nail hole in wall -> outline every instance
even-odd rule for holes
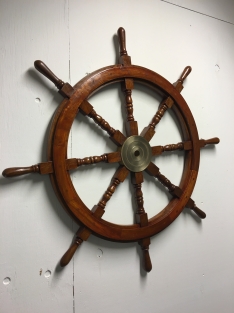
[[[10,284],[11,283],[11,279],[8,277],[7,277],[3,279],[3,284],[6,285]]]
[[[49,278],[51,275],[51,271],[49,270],[47,270],[44,275],[46,277],[44,278]]]
[[[38,103],[42,102],[41,101],[41,99],[37,97],[36,99],[35,97],[35,102]]]

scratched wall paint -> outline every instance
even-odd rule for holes
[[[111,243],[92,236],[83,244],[71,263],[62,270],[57,263],[70,244],[77,227],[66,214],[54,194],[47,176],[28,176],[12,180],[0,179],[1,204],[0,295],[2,312],[139,312],[209,312],[232,312],[233,304],[234,280],[233,269],[234,257],[233,246],[234,236],[232,224],[233,216],[232,163],[233,147],[230,143],[234,134],[232,123],[233,75],[234,71],[233,54],[233,25],[162,1],[98,1],[40,1],[10,1],[0,3],[1,69],[1,133],[1,169],[12,166],[26,166],[46,161],[46,146],[49,121],[62,98],[51,83],[36,73],[33,67],[34,60],[41,59],[61,78],[73,85],[88,73],[116,62],[116,30],[122,25],[127,31],[127,49],[133,63],[152,69],[174,83],[186,65],[191,65],[193,69],[182,92],[195,118],[201,138],[221,137],[221,144],[215,148],[207,148],[202,151],[200,170],[193,196],[198,206],[207,213],[207,219],[201,222],[186,209],[172,225],[151,240],[150,252],[153,265],[153,271],[147,275],[140,268],[140,252],[136,243]],[[68,156],[81,157],[111,151],[114,147],[103,134],[83,118],[78,117],[73,126],[69,141]],[[72,177],[75,187],[89,207],[96,204],[109,183],[114,167],[98,166],[97,167],[74,172]],[[96,110],[117,128],[123,129],[120,89],[109,87],[91,98]],[[125,224],[132,222],[131,191],[127,180],[116,193],[107,208],[105,219]],[[134,113],[141,129],[148,123],[154,111],[155,95],[149,90],[137,86],[133,92]],[[146,177],[143,187],[146,209],[151,216],[160,210],[168,200],[165,192]],[[157,129],[155,144],[177,143],[181,140],[172,115],[168,114]],[[175,184],[179,181],[183,164],[182,155],[174,154],[154,161]],[[211,0],[193,7],[191,1],[184,1],[181,5],[224,20],[230,21],[231,2],[229,10],[214,7]]]

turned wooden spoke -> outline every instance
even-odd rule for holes
[[[71,170],[84,165],[89,165],[98,163],[102,162],[109,163],[116,163],[121,161],[121,155],[119,151],[116,152],[110,153],[109,153],[98,156],[94,156],[86,157],[81,159],[77,158],[69,159],[66,160],[67,168],[67,170]]]
[[[155,176],[161,184],[165,186],[167,188],[168,188],[169,191],[173,193],[174,189],[175,191],[176,186],[173,184],[172,184],[170,180],[162,174],[161,174],[160,170],[156,176]]]
[[[148,225],[148,217],[146,212],[145,211],[144,206],[144,202],[142,188],[142,184],[144,181],[142,172],[138,172],[136,173],[132,173],[132,183],[135,189],[135,197],[137,206],[136,217],[136,222],[142,227],[144,227]]]
[[[93,214],[96,218],[101,218],[105,211],[104,209],[107,203],[115,191],[116,187],[122,182],[125,180],[129,173],[129,172],[125,167],[121,166],[120,166],[115,173],[113,177],[110,185],[107,189],[102,198],[99,202],[98,205],[95,205],[92,210]],[[61,266],[65,266],[69,263],[77,249],[82,243],[82,242],[87,240],[91,234],[91,230],[84,226],[81,226],[78,230],[76,234],[75,239],[73,243],[61,259],[60,264]]]
[[[184,142],[180,142],[176,144],[170,144],[163,146],[153,146],[152,149],[152,155],[154,155],[154,156],[162,154],[164,152],[166,152],[178,150],[189,150],[193,149],[192,142],[190,141],[186,141]],[[217,144],[220,142],[219,138],[215,137],[216,138],[206,139],[208,140],[200,139],[199,141],[199,145],[201,149],[207,145],[213,144]]]
[[[161,103],[158,110],[154,116],[150,124],[146,127],[145,127],[141,133],[141,137],[142,135],[146,140],[150,141],[154,135],[155,133],[155,128],[158,123],[159,123],[167,109],[172,106],[173,102],[173,101],[169,96],[165,101]]]
[[[122,182],[124,181],[127,176],[129,172],[126,168],[122,166],[118,168],[113,177],[110,185],[107,189],[102,198],[99,202],[98,205],[95,205],[92,210],[94,216],[100,219],[105,212],[105,210],[104,209],[107,203],[115,191],[117,186]],[[92,232],[87,227],[83,226],[81,226],[77,232],[76,235],[74,242],[64,255],[61,260],[60,262],[61,266],[65,266],[69,263],[78,247],[82,244],[83,241],[88,239]]]
[[[142,189],[142,184],[144,181],[143,177],[143,173],[142,172],[138,172],[136,173],[132,173],[132,178],[131,176],[132,183],[135,189],[135,197],[137,205],[137,209],[136,214],[140,215],[141,214],[145,213],[144,207],[144,203]]]
[[[170,144],[163,146],[153,146],[152,149],[152,155],[154,156],[162,154],[164,152],[179,150],[188,150],[192,149],[192,145],[191,141],[187,141],[189,142],[182,142],[175,144]]]
[[[87,100],[83,101],[79,108],[84,115],[86,115],[94,120],[94,122],[109,134],[113,142],[119,146],[121,146],[125,140],[127,138],[118,130],[116,130],[112,127],[111,127],[109,123],[99,115],[96,112],[93,108],[93,107]]]
[[[84,102],[80,105],[80,109],[83,114],[88,116],[94,120],[94,122],[104,130],[111,136],[113,136],[116,130],[110,126],[108,122],[99,115],[96,112],[93,108],[93,106],[87,101],[82,101]]]
[[[134,119],[133,112],[133,108],[132,95],[131,97],[132,93],[132,90],[130,89],[125,89],[125,98],[126,102],[127,116],[127,120],[129,121],[133,121]]]
[[[128,136],[134,135],[138,135],[138,127],[137,123],[134,119],[133,112],[132,89],[134,89],[134,84],[133,79],[129,78],[125,78],[123,81],[122,85],[122,89],[125,96],[127,119],[125,124],[126,132]],[[131,65],[131,57],[127,55],[126,44],[126,37],[124,28],[120,27],[118,30],[119,44],[120,48],[120,52],[119,63],[125,65],[123,66],[130,65]]]
[[[110,199],[115,191],[117,186],[120,184],[120,181],[116,178],[115,177],[112,181],[111,185],[108,187],[101,200],[99,201],[98,206],[99,206],[104,209],[107,203]]]
[[[122,166],[120,166],[117,170],[112,179],[111,183],[104,194],[101,200],[99,201],[98,206],[99,207],[100,207],[104,210],[105,207],[107,203],[110,199],[115,191],[118,185],[125,180],[129,173],[129,170],[126,168]]]
[[[121,161],[121,153],[118,151],[116,152],[104,154],[100,156],[94,156],[86,157],[82,159],[73,158],[69,159],[66,160],[66,168],[67,170],[71,170],[83,165],[88,165],[102,162],[111,163],[116,163]],[[44,175],[45,174],[50,174],[54,172],[53,166],[53,162],[51,161],[47,161],[49,162],[40,163],[27,167],[17,167],[9,168],[5,169],[2,173],[3,176],[7,178],[13,177],[20,176],[31,173],[36,173]]]
[[[170,180],[160,173],[159,169],[156,165],[151,162],[148,167],[147,166],[146,172],[152,176],[156,177],[162,185],[164,185],[169,191],[172,195],[178,198],[179,198],[182,196],[183,192],[183,190],[178,186],[173,185]],[[206,216],[205,212],[204,212],[197,207],[194,201],[193,201],[190,197],[185,206],[189,208],[195,212],[200,218],[204,219]]]
[[[134,88],[134,84],[132,79],[127,79],[129,78],[123,80],[125,81],[122,84],[122,89],[124,93],[125,97],[126,107],[127,119],[125,125],[127,136],[138,135],[138,126],[137,121],[134,120],[133,112],[133,108],[132,93],[132,89]]]
[[[134,184],[136,197],[137,207],[137,212],[135,213],[140,214],[145,213],[144,206],[144,202],[143,197],[142,188],[141,184]]]
[[[77,167],[84,165],[88,165],[102,162],[106,162],[106,163],[108,162],[108,158],[107,154],[102,154],[104,155],[97,156],[93,156],[87,157],[80,159],[79,158],[75,159],[77,164]]]
[[[115,133],[115,129],[110,126],[108,122],[99,115],[98,115],[94,109],[90,112],[89,117],[91,117],[94,121],[97,125],[98,125],[104,130],[111,136]]]
[[[160,122],[166,111],[173,106],[174,102],[174,101],[171,97],[167,97],[160,105],[159,108],[156,113],[152,119],[151,123],[146,127],[143,130],[141,134],[146,140],[150,141],[154,135],[155,133],[155,129],[156,125]],[[185,79],[189,74],[192,70],[190,66],[186,66],[179,79],[173,84],[176,89],[180,92],[182,91],[183,87],[183,83]]]
[[[148,216],[144,208],[144,203],[142,189],[142,183],[144,182],[143,173],[144,172],[135,172],[137,173],[132,173],[132,183],[135,189],[135,195],[137,206],[136,217],[136,221],[141,227],[145,227],[148,226]],[[149,252],[150,238],[150,236],[139,241],[138,243],[141,247],[143,254],[143,261],[144,267],[147,272],[150,272],[152,268],[152,265]]]
[[[162,152],[171,151],[177,150],[181,150],[185,149],[185,144],[182,142],[175,144],[169,144],[162,147]],[[191,140],[189,143],[191,144]],[[192,144],[191,147],[192,149]]]
[[[159,109],[156,113],[151,122],[149,125],[152,129],[155,129],[156,126],[160,121],[164,115],[168,108],[167,104],[166,103],[166,102],[160,105]]]
[[[171,181],[162,174],[161,173],[159,169],[155,164],[151,162],[147,168],[146,167],[146,172],[152,176],[156,177],[160,183],[168,189],[170,193],[172,193],[174,192],[176,188],[180,188],[171,183]]]
[[[171,192],[173,192],[175,190],[176,186],[171,183],[169,179],[168,179],[163,175],[160,173],[159,169],[155,164],[151,162],[147,168],[146,167],[146,172],[152,176],[156,177],[162,185],[163,185]]]
[[[131,79],[125,79],[123,84],[122,85],[122,89],[124,93],[125,97],[126,107],[127,117],[127,121],[134,121],[133,110],[132,92],[132,90],[134,87],[133,80]]]

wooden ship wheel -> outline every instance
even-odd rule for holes
[[[67,265],[73,256],[77,248],[93,234],[111,241],[128,242],[137,241],[141,247],[143,252],[144,268],[148,273],[152,268],[149,252],[150,238],[167,227],[175,220],[185,207],[189,208],[202,219],[206,217],[205,213],[197,207],[191,197],[196,181],[199,167],[200,149],[206,145],[219,143],[219,138],[214,138],[206,140],[199,139],[196,124],[188,106],[180,93],[183,88],[183,82],[192,70],[190,66],[185,67],[179,79],[173,84],[169,83],[166,79],[149,69],[131,64],[131,59],[126,50],[125,30],[121,26],[118,30],[120,50],[119,64],[105,67],[86,76],[73,87],[69,83],[65,83],[54,75],[50,69],[41,61],[37,60],[34,64],[36,69],[55,84],[64,99],[56,111],[50,129],[47,157],[49,161],[24,168],[8,168],[3,171],[3,176],[10,177],[31,173],[49,174],[56,194],[66,210],[80,226],[76,234],[74,241],[60,261],[61,266]],[[107,133],[116,147],[115,151],[97,156],[89,156],[81,159],[77,158],[67,158],[67,147],[70,130],[74,120],[80,113],[92,120]],[[110,184],[97,204],[90,208],[85,205],[74,187],[70,176],[69,171],[81,166],[99,163],[99,162],[114,163],[120,163],[111,180]],[[115,129],[101,116],[95,110],[88,100],[91,95],[105,86],[117,82],[121,84],[125,99],[126,111],[125,134]],[[105,212],[106,206],[115,191],[130,174],[135,194],[135,224],[129,225],[119,225],[106,221],[102,217]],[[165,98],[160,104],[149,124],[140,132],[138,128],[138,124],[133,115],[133,103],[131,95],[134,87],[134,82],[147,85],[163,94]],[[168,190],[173,197],[162,211],[149,219],[145,210],[142,190],[143,176],[143,171],[154,177]],[[176,144],[169,144],[165,146],[151,146],[150,142],[155,133],[155,128],[169,108],[173,110],[181,126],[183,141]],[[182,178],[178,186],[174,185],[150,159],[155,156],[174,150],[185,150],[185,160]]]

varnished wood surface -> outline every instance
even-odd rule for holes
[[[152,235],[168,226],[179,214],[187,202],[184,198],[188,196],[188,192],[191,193],[195,184],[198,169],[200,148],[195,123],[190,111],[184,100],[176,89],[172,85],[159,75],[149,70],[136,66],[119,67],[118,65],[105,68],[88,75],[86,79],[84,79],[74,87],[75,91],[74,96],[75,101],[71,98],[68,102],[65,110],[62,111],[58,119],[54,133],[53,154],[60,157],[53,158],[54,166],[54,177],[56,180],[56,185],[63,200],[67,205],[67,209],[71,211],[73,215],[95,233],[103,237],[114,240],[127,241],[138,240]],[[64,158],[66,154],[66,145],[68,133],[78,109],[89,95],[107,83],[125,79],[125,77],[130,77],[139,81],[148,81],[150,84],[162,89],[174,99],[179,110],[186,127],[189,131],[189,136],[193,143],[194,148],[189,156],[191,160],[191,165],[186,174],[186,182],[188,186],[183,186],[183,195],[179,200],[175,199],[159,214],[150,220],[148,226],[139,229],[139,225],[122,226],[107,222],[101,219],[97,219],[84,204],[75,191],[70,180],[70,178],[65,168],[61,172],[61,164],[64,164]],[[66,181],[66,187],[70,190],[69,195],[58,181]],[[79,91],[82,90],[81,97]]]

